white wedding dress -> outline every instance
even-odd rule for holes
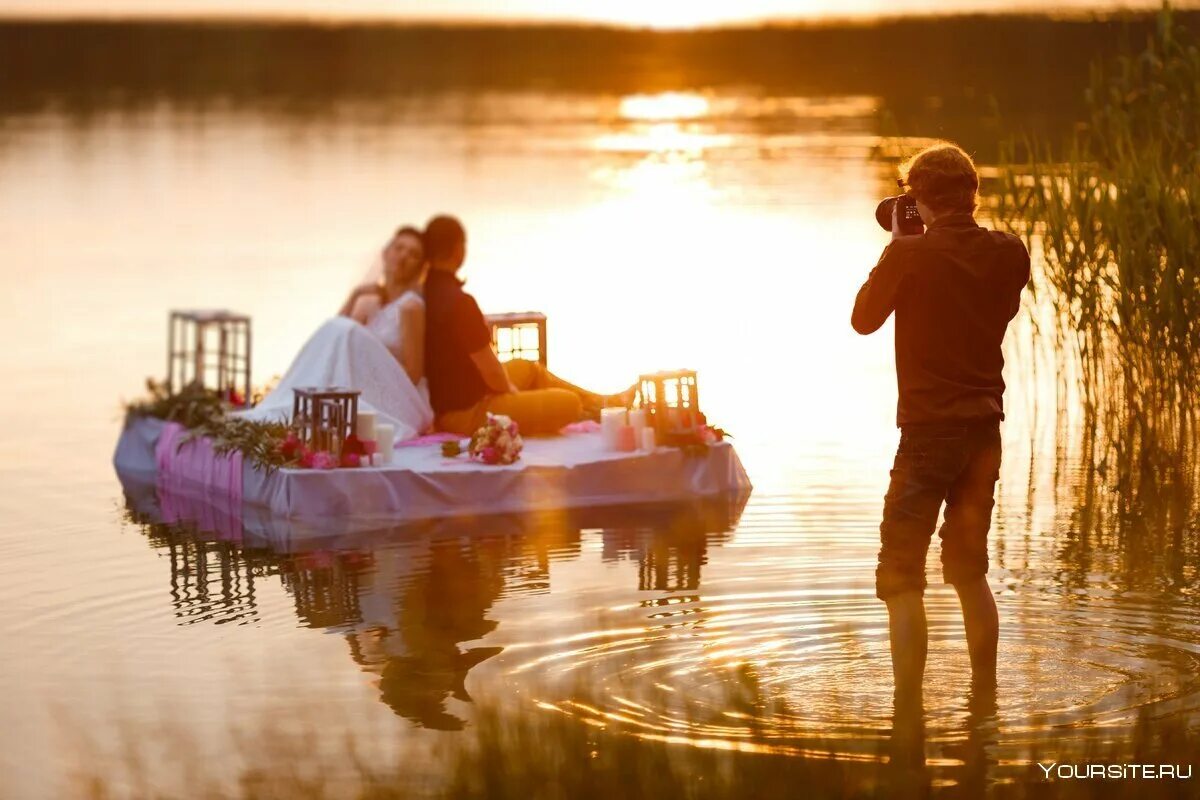
[[[402,344],[400,322],[401,304],[407,299],[425,302],[417,293],[410,291],[385,306],[363,325],[351,319],[339,316],[326,321],[306,342],[277,386],[254,408],[240,414],[247,419],[266,421],[289,421],[293,407],[293,388],[314,386],[337,386],[360,390],[359,409],[376,412],[378,422],[394,425],[396,442],[412,438],[431,428],[433,420],[425,379],[415,386],[397,358]]]

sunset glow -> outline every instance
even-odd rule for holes
[[[279,17],[327,20],[353,19],[428,22],[468,22],[491,21],[516,22],[556,22],[613,25],[664,30],[796,20],[866,17],[886,15],[1065,10],[1093,12],[1121,8],[1151,8],[1160,5],[1152,0],[1098,3],[1085,0],[1060,0],[1049,7],[1037,0],[896,0],[886,3],[881,0],[745,0],[735,3],[706,0],[647,3],[636,0],[578,0],[569,4],[544,0],[511,0],[502,4],[485,0],[442,0],[436,4],[414,0],[201,0],[60,0],[50,4],[43,0],[0,0],[0,16],[69,17],[122,17],[129,16],[174,17],[210,16],[225,17]],[[1176,3],[1181,8],[1196,4]]]

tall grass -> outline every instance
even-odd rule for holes
[[[1004,225],[1025,238],[1042,267],[1035,273],[1034,298],[1050,308],[1061,370],[1078,379],[1086,410],[1094,472],[1126,519],[1153,512],[1168,529],[1179,531],[1191,524],[1195,515],[1198,395],[1195,384],[1200,368],[1200,109],[1200,52],[1193,37],[1179,27],[1169,6],[1163,5],[1156,32],[1141,53],[1093,64],[1086,96],[1087,116],[1064,144],[1031,137],[1008,144],[1000,180],[998,217]]]

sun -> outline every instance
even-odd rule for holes
[[[791,20],[836,15],[875,13],[887,9],[882,0],[741,0],[737,3],[730,0],[603,0],[582,0],[575,5],[573,15],[586,21],[663,30],[681,30],[733,24],[753,24],[769,20]],[[919,6],[937,7],[937,0],[909,0]]]
[[[600,5],[594,15],[596,21],[663,30],[686,29],[718,24],[738,18],[737,11],[731,12],[729,3],[698,0],[691,2],[676,0],[610,0]]]

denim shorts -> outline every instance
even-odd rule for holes
[[[943,502],[945,506],[944,521],[939,534],[942,541],[941,559],[944,582],[951,584],[965,583],[986,575],[988,567],[987,540],[1001,460],[1001,442],[998,419],[903,425],[884,505],[878,566],[876,572],[876,594],[881,600],[912,589],[922,593],[926,586],[925,565],[928,548]]]

